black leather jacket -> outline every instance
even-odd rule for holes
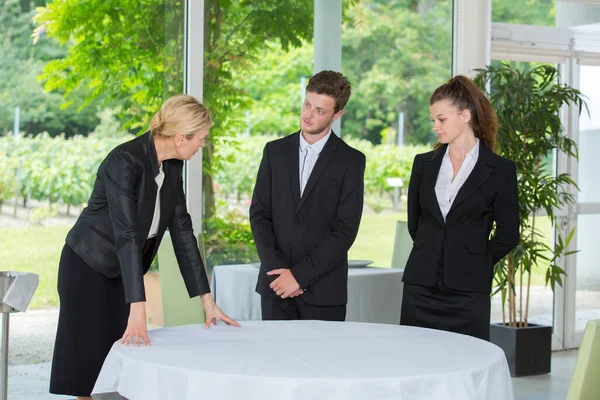
[[[148,132],[113,149],[100,165],[92,193],[88,204],[67,236],[66,242],[90,267],[107,277],[112,278],[122,275],[126,303],[145,301],[143,275],[150,265],[143,265],[142,249],[147,239],[153,217],[157,191],[155,177],[159,172],[156,150],[151,136]],[[160,194],[160,219],[156,241],[147,260],[152,260],[168,226],[182,276],[191,298],[210,291],[205,270],[193,232],[191,220],[187,211],[182,178],[183,161],[172,159],[163,162],[164,181]]]

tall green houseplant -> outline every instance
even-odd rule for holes
[[[552,66],[544,65],[523,71],[507,63],[479,70],[474,80],[478,87],[486,92],[498,115],[501,125],[498,134],[498,154],[515,161],[517,170],[520,222],[520,243],[509,255],[496,265],[494,294],[501,292],[503,324],[513,327],[528,327],[532,268],[545,268],[546,285],[550,285],[553,291],[556,284],[561,285],[565,272],[558,264],[559,258],[575,253],[567,250],[574,230],[565,234],[558,231],[553,246],[547,245],[538,225],[540,213],[544,211],[554,226],[558,209],[574,202],[573,190],[577,190],[576,184],[567,173],[554,175],[550,162],[553,152],[562,152],[571,157],[578,157],[576,143],[566,136],[560,117],[560,109],[574,104],[581,111],[585,104],[579,91],[560,83],[557,69]],[[505,309],[508,302],[508,317]],[[488,83],[491,91],[487,90]]]

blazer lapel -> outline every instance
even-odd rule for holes
[[[285,157],[288,161],[288,168],[289,172],[291,189],[293,198],[294,204],[298,204],[300,200],[300,190],[299,167],[299,138],[300,132],[297,132],[289,137],[289,142],[286,151],[286,157]]]
[[[340,140],[333,131],[332,131],[330,136],[322,151],[318,157],[314,167],[310,175],[299,202],[296,211],[300,209],[313,189],[324,170],[334,157],[338,145]],[[296,177],[300,176],[297,170]],[[299,182],[298,184],[298,190],[299,188]]]
[[[159,233],[165,230],[168,223],[164,216],[168,215],[168,210],[171,209],[173,200],[174,200],[173,193],[176,193],[176,190],[173,179],[172,165],[167,162],[163,162],[163,168],[164,178],[162,187],[160,191],[160,208]]]
[[[426,201],[429,201],[429,207],[435,217],[442,226],[445,226],[445,222],[440,208],[435,190],[435,187],[441,166],[446,150],[447,144],[438,148],[435,152],[434,158],[426,162],[424,166],[423,180],[425,184]]]
[[[145,191],[145,199],[142,213],[140,221],[140,232],[144,237],[144,242],[150,230],[154,213],[154,210],[157,193],[157,185],[154,178],[159,172],[158,162],[153,140],[149,132],[146,132],[147,140],[143,141],[146,153],[145,168],[146,172],[144,181]]]
[[[491,152],[480,140],[479,149],[479,157],[470,175],[459,190],[455,199],[448,213],[447,217],[467,198],[487,180],[494,170],[494,164],[491,156]]]

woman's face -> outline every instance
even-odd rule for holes
[[[469,110],[465,110],[461,111],[448,100],[441,100],[430,106],[430,114],[433,125],[433,129],[437,136],[440,143],[445,144],[453,143],[458,138],[462,136],[469,126],[470,116]]]
[[[200,148],[205,146],[206,140],[209,134],[209,129],[205,129],[197,132],[190,138],[188,138],[183,134],[177,134],[175,138],[176,142],[176,147],[178,156],[177,158],[184,160],[189,160],[198,152]]]

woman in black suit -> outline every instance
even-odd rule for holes
[[[151,345],[147,333],[143,276],[148,270],[168,226],[183,279],[190,297],[200,296],[206,316],[206,327],[220,319],[229,324],[240,326],[221,311],[212,298],[206,274],[187,210],[182,178],[183,160],[189,160],[204,144],[212,123],[206,108],[192,96],[178,95],[167,100],[153,118],[148,132],[113,149],[100,165],[92,193],[88,204],[67,236],[59,264],[58,287],[60,302],[59,321],[52,366],[50,388],[50,393],[74,395],[79,399],[89,398],[105,358],[114,342],[120,338],[122,344]]]
[[[495,111],[491,104],[478,88],[465,76],[456,76],[434,91],[430,99],[430,112],[438,142],[433,151],[415,156],[408,192],[408,228],[414,244],[405,269],[401,324],[451,331],[489,340],[490,298],[494,266],[519,243],[519,224],[516,169],[513,162],[495,154],[496,133],[499,125]],[[494,235],[489,237],[495,222]]]

